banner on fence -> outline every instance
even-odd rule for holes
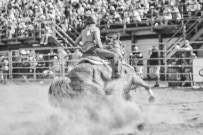
[[[203,58],[197,58],[199,59],[194,59],[193,62],[193,78],[195,82],[203,82]]]

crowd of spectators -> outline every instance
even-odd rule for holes
[[[174,22],[179,22],[181,18],[181,6],[176,6],[184,3],[184,11],[188,12],[188,15],[191,16],[193,12],[198,11],[202,8],[203,0],[2,0],[0,8],[1,8],[0,22],[2,27],[6,27],[8,29],[7,36],[11,38],[15,36],[28,36],[33,35],[34,28],[38,28],[47,29],[44,27],[53,22],[54,22],[62,27],[64,31],[71,31],[71,27],[69,25],[73,26],[73,28],[80,29],[85,26],[85,18],[93,13],[97,16],[100,25],[105,25],[106,29],[112,24],[125,24],[134,23],[136,24],[144,20],[148,26],[152,22],[156,26],[160,25],[167,24],[169,20],[174,20]]]
[[[99,24],[105,26],[105,28],[109,28],[111,24],[128,24],[133,23],[137,24],[145,20],[146,24],[150,26],[151,22],[154,26],[164,25],[168,25],[169,21],[175,23],[179,23],[181,20],[181,13],[186,12],[190,18],[196,11],[200,12],[203,7],[203,0],[5,0],[0,2],[0,23],[2,28],[6,29],[7,37],[11,38],[17,36],[23,37],[29,36],[33,36],[35,29],[39,29],[42,30],[42,35],[41,44],[47,44],[48,40],[47,36],[51,36],[51,31],[52,23],[56,23],[65,31],[71,31],[72,28],[80,29],[85,27],[85,21],[86,17],[95,14],[99,20]],[[26,62],[23,62],[23,60],[38,61],[35,66],[33,61],[29,66],[28,70],[22,72],[28,73],[32,73],[34,68],[32,67],[36,67],[36,72],[43,73],[43,67],[47,67],[44,61],[44,56],[40,54],[36,55],[37,56],[33,58],[32,53],[27,53],[21,52],[21,59],[22,61],[21,66],[27,67]],[[56,61],[59,59],[58,56],[54,56],[52,59]],[[59,64],[52,62],[52,66]],[[182,4],[183,6],[179,6]]]

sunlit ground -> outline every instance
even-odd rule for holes
[[[134,128],[136,131],[136,124],[140,122],[142,117],[139,111],[139,107],[134,102],[137,102],[142,108],[143,114],[145,117],[145,127],[143,131],[137,132],[137,134],[156,135],[170,135],[174,134],[181,135],[203,135],[203,90],[199,89],[195,90],[187,88],[160,88],[154,89],[157,99],[155,103],[148,103],[148,93],[143,89],[139,89],[136,93],[132,92],[134,103],[125,102],[115,97],[108,97],[108,100],[93,99],[88,99],[84,102],[79,101],[69,101],[66,105],[65,109],[56,108],[50,105],[48,98],[48,90],[49,84],[41,85],[37,83],[35,84],[28,84],[18,85],[14,84],[0,85],[0,135],[76,135],[101,135],[113,133],[116,131],[127,133],[128,131],[133,132]]]

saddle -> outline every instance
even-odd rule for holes
[[[81,58],[77,64],[77,65],[85,63],[88,63],[92,65],[103,65],[107,67],[111,72],[112,70],[112,69],[110,65],[109,61],[99,58],[101,57],[93,56],[87,56],[82,58]]]
[[[87,56],[82,58],[81,58],[77,64],[78,65],[84,63],[89,63],[93,65],[109,65],[110,63],[106,60],[99,58],[101,57],[93,56]]]

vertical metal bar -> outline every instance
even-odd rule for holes
[[[186,27],[184,23],[183,9],[183,6],[185,5],[181,5],[181,24],[183,28],[183,34],[184,44],[186,40]]]
[[[13,56],[12,55],[12,51],[8,51],[8,55],[9,67],[9,79],[12,80],[12,73],[13,69],[12,66],[13,68],[12,62],[13,64],[12,60]]]
[[[155,9],[151,8],[151,13],[150,11],[151,15],[151,31],[153,31],[153,10]]]
[[[34,67],[33,75],[34,73],[34,79],[36,82],[36,64]],[[36,58],[36,53],[35,52],[36,52],[34,48],[34,57]],[[35,63],[37,63],[37,60],[35,60]]]
[[[164,55],[165,53],[164,57],[165,69],[165,81],[167,81],[167,70],[168,72],[167,65],[167,43],[165,43],[164,46]]]

